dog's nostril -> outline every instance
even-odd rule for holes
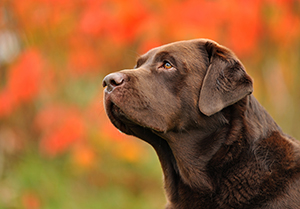
[[[121,78],[122,79],[114,80],[116,79],[111,80],[111,85],[116,86],[117,86],[123,83],[123,79]]]
[[[124,81],[124,75],[121,73],[112,73],[108,75],[104,78],[102,83],[103,87],[107,86],[109,91],[113,89],[115,87],[121,85]]]
[[[107,86],[107,84],[105,80],[102,81],[102,86],[105,87]]]

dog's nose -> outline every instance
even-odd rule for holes
[[[112,73],[108,75],[104,78],[102,83],[103,87],[107,86],[107,91],[111,91],[116,87],[122,85],[124,82],[124,74],[120,73]]]

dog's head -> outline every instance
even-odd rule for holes
[[[210,40],[204,39],[199,39],[195,40],[177,42],[155,48],[140,57],[134,69],[124,70],[107,75],[103,81],[103,86],[106,86],[104,98],[106,112],[113,124],[121,131],[128,134],[133,134],[132,129],[139,127],[146,128],[156,132],[166,133],[172,131],[187,129],[197,126],[208,118],[212,117],[225,108],[233,104],[252,93],[252,80],[247,74],[242,64],[234,54],[228,49]]]

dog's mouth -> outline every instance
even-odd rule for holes
[[[107,114],[114,126],[122,132],[126,134],[131,135],[133,134],[129,127],[135,125],[137,125],[129,119],[128,118],[124,112],[114,103],[110,101],[107,107]]]
[[[131,135],[135,135],[133,130],[137,128],[139,129],[141,128],[146,129],[144,128],[151,130],[152,132],[156,132],[159,133],[164,131],[153,127],[149,127],[142,124],[144,123],[138,122],[138,121],[131,118],[117,105],[109,99],[107,99],[106,102],[106,111],[109,118],[115,127],[120,131],[126,134]]]

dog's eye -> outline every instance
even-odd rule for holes
[[[166,69],[171,69],[172,67],[172,65],[168,62],[167,61],[163,63],[165,64],[162,66]]]

